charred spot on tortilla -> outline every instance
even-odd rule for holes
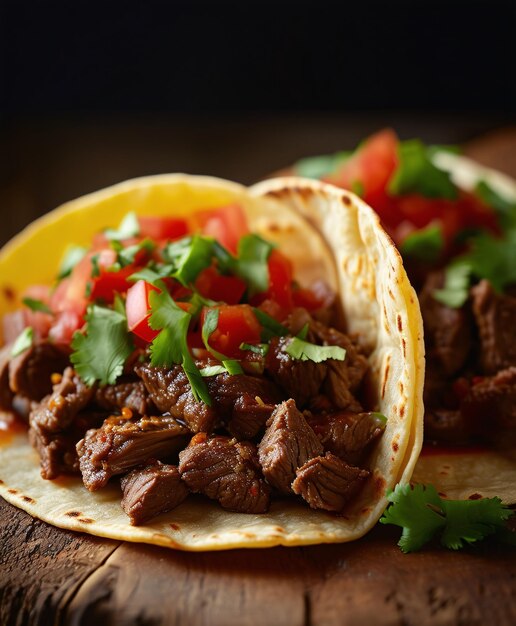
[[[23,495],[21,497],[25,502],[30,503],[35,503],[35,500],[29,496]]]
[[[473,493],[467,498],[470,500],[476,500],[481,499],[484,497],[479,493]]]
[[[83,514],[81,512],[77,511],[70,511],[63,514],[69,517],[79,517]]]

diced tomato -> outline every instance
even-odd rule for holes
[[[290,260],[275,248],[271,253],[268,261],[269,277],[269,287],[265,297],[278,303],[287,313],[293,308],[292,289],[293,269]]]
[[[320,308],[323,304],[321,301],[311,289],[299,288],[300,289],[295,289],[292,293],[293,304],[297,307],[302,307],[310,311],[315,311]]]
[[[201,295],[212,300],[225,302],[230,305],[234,305],[239,303],[246,290],[246,282],[238,277],[220,275],[214,267],[208,267],[200,273],[196,280],[195,286]]]
[[[209,341],[211,347],[225,355],[231,357],[238,357],[242,355],[239,347],[242,342],[252,343],[256,343],[260,341],[261,327],[250,306],[245,304],[241,305],[223,305],[216,307],[219,312],[218,324],[216,329],[211,335]],[[202,312],[201,317],[202,324],[209,308],[205,307]]]
[[[117,272],[102,271],[100,275],[92,280],[92,286],[90,296],[91,301],[99,299],[107,303],[112,303],[116,293],[126,293],[134,283],[128,281],[128,277],[135,272],[134,266],[128,266]]]
[[[73,334],[83,326],[84,320],[82,316],[73,311],[65,311],[58,314],[52,326],[49,331],[48,335],[55,343],[64,343],[68,344],[72,341]]]
[[[200,226],[203,234],[214,238],[231,252],[236,253],[239,241],[241,237],[249,233],[249,229],[246,216],[241,206],[237,205],[231,205],[208,213],[199,213],[194,219]]]
[[[127,291],[126,308],[127,321],[129,330],[142,339],[149,342],[153,340],[157,335],[159,331],[151,329],[148,322],[150,315],[149,295],[151,291],[160,291],[155,286],[143,280],[139,280]]]
[[[186,220],[169,217],[160,217],[138,216],[141,237],[148,237],[154,240],[172,240],[180,238],[188,234],[189,230]]]
[[[337,171],[326,177],[325,180],[345,189],[352,190],[358,185],[363,188],[362,198],[374,208],[383,220],[383,213],[392,209],[391,204],[386,192],[387,185],[397,166],[398,161],[397,150],[399,141],[393,130],[385,129],[373,135],[360,146],[355,153],[340,166]]]

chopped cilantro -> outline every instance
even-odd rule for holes
[[[13,345],[11,351],[11,357],[15,357],[19,355],[32,346],[34,336],[34,332],[32,327],[26,327],[18,336]]]
[[[262,342],[268,342],[271,338],[279,336],[285,336],[289,334],[289,329],[280,323],[263,311],[257,308],[253,308],[253,312],[260,323],[262,327],[261,338]]]
[[[426,262],[435,262],[441,254],[444,246],[444,240],[440,226],[435,224],[415,231],[407,236],[401,245],[401,252],[404,257],[411,257]]]
[[[151,310],[151,315],[149,319],[149,325],[154,330],[161,330],[150,346],[152,365],[169,367],[173,364],[181,364],[189,380],[194,397],[197,401],[202,400],[206,405],[211,405],[211,399],[206,385],[190,353],[187,342],[187,336],[191,315],[176,304],[167,291],[164,290],[160,292],[152,291],[149,295],[149,302]]]
[[[242,368],[240,364],[237,360],[231,359],[224,359],[222,363],[229,375],[239,375],[244,373]]]
[[[65,251],[64,255],[61,261],[60,267],[58,273],[58,278],[59,280],[66,277],[70,275],[75,266],[83,259],[87,252],[87,250],[85,247],[77,246],[69,246]]]
[[[134,349],[131,337],[127,329],[126,317],[117,310],[113,310],[95,305],[91,305],[88,310],[85,318],[87,323],[86,333],[76,332],[73,337],[72,342],[73,353],[70,358],[82,380],[88,385],[92,385],[96,380],[103,384],[114,384],[116,380],[122,373],[125,362]]]
[[[400,142],[398,150],[399,164],[388,184],[388,192],[394,196],[412,193],[417,193],[429,198],[444,198],[454,200],[457,196],[457,190],[450,177],[449,173],[439,169],[432,162],[427,148],[420,140],[409,140],[411,141]]]
[[[261,343],[256,345],[247,343],[240,343],[239,349],[245,351],[250,351],[264,357],[266,356],[269,350],[269,344],[265,343]]]
[[[49,306],[40,300],[27,297],[22,299],[23,304],[24,304],[33,311],[37,312],[41,312],[49,314],[53,314]]]
[[[466,301],[468,297],[472,268],[470,264],[459,260],[446,267],[444,284],[443,288],[438,290],[434,291],[433,297],[446,306],[453,308],[460,308]]]
[[[298,161],[294,167],[296,175],[308,178],[318,179],[335,171],[344,161],[348,159],[352,152],[348,151],[342,151],[331,155],[325,155],[305,158]]]
[[[484,181],[479,181],[475,189],[475,194],[488,206],[494,209],[499,218],[501,225],[504,230],[510,229],[516,227],[516,204],[513,200],[512,202],[498,193]]]
[[[238,254],[236,270],[237,275],[246,281],[248,288],[248,295],[252,297],[255,294],[267,291],[269,284],[269,279],[268,260],[273,248],[272,244],[266,241],[257,235],[249,234],[240,239],[238,245]]]
[[[174,267],[173,276],[186,287],[192,285],[200,272],[211,265],[213,254],[213,240],[199,235],[192,236],[170,244],[165,248],[163,253],[166,261],[172,263]]]
[[[343,361],[346,355],[346,350],[338,346],[321,346],[310,343],[298,337],[294,337],[284,346],[283,350],[293,359],[304,361],[310,360],[316,363],[320,363],[329,359],[333,359]]]
[[[173,266],[171,264],[165,265],[161,265],[153,264],[139,270],[129,276],[128,281],[135,282],[139,280],[144,280],[149,283],[154,284],[163,278],[170,276],[173,270]]]
[[[222,365],[211,365],[213,366],[208,366],[199,370],[201,376],[205,377],[209,377],[224,373],[228,370]]]
[[[119,266],[117,269],[118,270],[131,264],[134,263],[137,254],[143,250],[150,252],[154,250],[156,246],[154,242],[149,239],[146,239],[136,244],[131,246],[118,248],[118,242],[112,242],[112,244],[117,244],[114,249],[117,249],[117,258]]]
[[[128,212],[122,220],[118,228],[119,229],[106,229],[104,232],[105,236],[110,240],[120,241],[134,237],[139,235],[140,231],[140,228],[137,216],[135,212]]]
[[[91,273],[91,277],[94,278],[101,276],[100,275],[99,258],[100,254],[95,254],[90,259],[92,267]]]
[[[408,485],[397,485],[395,489],[387,494],[387,498],[391,504],[386,510],[380,522],[386,524],[394,524],[403,528],[402,536],[398,544],[403,552],[411,552],[416,551],[433,538],[436,533],[441,532],[441,544],[447,548],[456,550],[467,544],[473,543],[506,528],[504,522],[513,515],[513,511],[503,505],[498,497],[463,501],[441,499],[434,487],[417,484],[412,488]]]

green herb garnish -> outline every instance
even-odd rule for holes
[[[28,297],[22,299],[23,304],[35,312],[42,312],[48,314],[52,314],[52,312],[48,305],[41,301],[42,300],[35,299]]]
[[[87,250],[85,247],[77,246],[69,246],[65,251],[63,258],[62,258],[58,274],[58,279],[60,280],[70,275],[75,266],[83,259],[87,252]]]
[[[118,229],[106,229],[104,232],[106,238],[112,241],[119,241],[132,238],[138,236],[140,233],[140,228],[137,216],[135,212],[129,212],[124,217],[118,227]]]
[[[352,152],[350,151],[342,151],[331,155],[325,155],[305,158],[298,161],[294,167],[296,175],[308,178],[318,179],[332,173],[345,161],[351,156]]]
[[[297,360],[306,361],[310,360],[316,363],[320,363],[329,359],[334,359],[340,361],[345,360],[346,354],[346,350],[338,346],[320,346],[306,341],[297,337],[293,337],[282,349],[292,358]]]
[[[32,327],[26,327],[18,336],[13,345],[11,349],[11,357],[15,357],[19,355],[31,347],[34,337],[34,332]]]
[[[426,262],[435,262],[440,256],[444,247],[444,240],[441,229],[439,225],[430,225],[408,235],[400,246],[400,251],[404,257],[409,257]]]
[[[131,337],[127,329],[127,322],[125,316],[118,310],[113,310],[95,305],[91,305],[88,309],[85,319],[87,324],[85,333],[77,332],[73,335],[72,344],[73,352],[70,359],[82,380],[88,385],[92,386],[96,380],[103,384],[114,384],[116,380],[122,373],[125,362],[134,349]]]
[[[382,524],[394,524],[403,528],[402,536],[398,544],[403,552],[411,552],[419,550],[439,532],[442,545],[447,548],[457,550],[468,544],[476,542],[505,528],[505,521],[515,513],[501,503],[499,498],[488,498],[462,501],[441,499],[434,487],[417,484],[412,488],[408,485],[397,485],[395,489],[387,494],[387,499],[391,503],[380,520]]]
[[[253,308],[253,312],[260,323],[262,327],[261,338],[262,342],[269,342],[272,337],[285,336],[289,334],[289,329],[261,310],[257,308]]]

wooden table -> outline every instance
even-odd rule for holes
[[[434,545],[419,554],[403,555],[396,546],[399,529],[377,526],[365,539],[349,544],[284,549],[250,550],[192,554],[98,538],[53,528],[12,507],[0,498],[0,626],[119,624],[149,626],[176,624],[225,626],[264,625],[411,625],[486,624],[509,625],[516,623],[516,551],[489,542],[456,554]],[[516,177],[516,132],[505,132],[471,143],[470,150],[479,160],[497,165]]]

